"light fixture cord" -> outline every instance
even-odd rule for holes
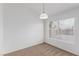
[[[45,12],[45,5],[46,4],[42,3],[43,11],[44,14]]]

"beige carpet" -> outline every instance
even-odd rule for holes
[[[55,47],[45,43],[44,43],[31,47],[20,50],[10,53],[4,55],[6,56],[76,56],[74,54],[70,53]]]

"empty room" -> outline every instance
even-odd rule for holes
[[[5,56],[79,56],[79,3],[0,3],[0,55]]]

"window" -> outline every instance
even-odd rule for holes
[[[60,35],[65,35],[69,36],[67,35],[71,36],[74,35],[74,32],[75,20],[74,18],[71,18],[63,20],[58,20],[50,21],[49,24],[49,37],[58,37]]]

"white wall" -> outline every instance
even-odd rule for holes
[[[71,9],[63,12],[56,15],[55,15],[48,20],[55,20],[66,19],[74,17],[75,19],[75,32],[74,37],[76,38],[71,38],[71,40],[74,40],[74,43],[70,44],[72,43],[67,43],[68,41],[68,38],[66,43],[65,41],[67,40],[63,41],[62,40],[64,39],[60,40],[62,39],[58,39],[52,38],[51,40],[48,36],[48,26],[47,26],[49,21],[47,21],[46,26],[46,30],[47,34],[45,35],[47,35],[46,40],[46,42],[52,45],[60,48],[68,51],[73,53],[77,55],[79,55],[79,7],[78,7]],[[70,39],[69,38],[69,40],[70,40]]]
[[[2,50],[3,44],[3,7],[2,9],[3,4],[0,4],[0,55],[2,53],[3,49]]]
[[[42,43],[43,41],[43,24],[41,20],[40,20],[38,16],[34,15],[36,14],[34,13],[27,7],[25,6],[27,5],[21,4],[4,4],[4,52],[6,53],[12,51],[18,50],[19,49],[26,48],[32,46],[36,44]]]

